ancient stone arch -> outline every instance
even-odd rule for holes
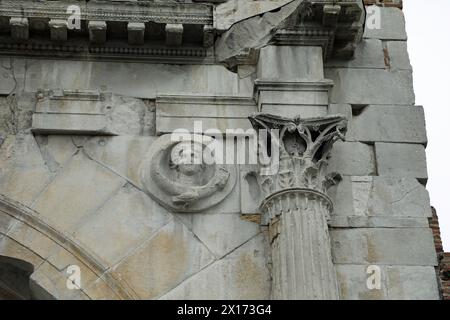
[[[0,256],[4,256],[4,262],[14,260],[28,271],[28,276],[36,293],[42,298],[69,299],[134,299],[133,293],[118,279],[114,279],[114,273],[108,273],[106,267],[96,258],[67,235],[57,231],[40,218],[38,213],[4,196],[0,196],[0,219],[3,223],[0,235]],[[78,266],[82,271],[82,277],[86,279],[81,281],[81,290],[68,290],[67,284],[71,274],[66,272],[69,266]]]

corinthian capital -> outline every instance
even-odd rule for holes
[[[343,116],[339,115],[316,118],[304,118],[296,117],[291,119],[268,114],[255,114],[249,118],[253,126],[260,134],[267,132],[268,139],[259,139],[259,152],[271,156],[270,164],[261,166],[257,179],[266,198],[276,193],[290,189],[297,189],[325,194],[328,188],[334,184],[339,175],[335,173],[327,173],[328,156],[334,143],[338,140],[344,140],[347,127],[347,119]]]

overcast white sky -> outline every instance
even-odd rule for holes
[[[416,104],[424,106],[426,117],[429,143],[427,150],[429,181],[427,187],[430,193],[432,205],[437,209],[439,217],[442,236],[445,250],[450,252],[450,133],[450,23],[450,0],[404,0],[404,11],[406,18],[409,52],[413,68],[416,99]]]

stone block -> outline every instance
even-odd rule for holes
[[[35,138],[40,150],[42,157],[50,171],[50,172],[55,173],[64,166],[64,165],[78,150],[76,146],[72,140],[72,136],[62,136],[54,135],[52,136],[36,135]]]
[[[54,297],[60,300],[90,300],[83,291],[75,289],[71,291],[67,286],[67,282],[69,279],[70,274],[65,270],[61,272],[47,262],[44,262],[37,268],[31,276],[30,280],[39,285]],[[89,283],[88,279],[96,276],[87,268],[84,268],[81,274],[81,290],[83,287],[83,281]]]
[[[364,264],[387,265],[424,266],[437,266],[437,261],[431,229],[427,228],[399,228],[395,229],[389,228],[379,228],[373,229],[361,228],[359,229],[336,229],[330,231],[333,257],[336,264]]]
[[[328,107],[327,105],[318,105],[314,106],[302,105],[277,105],[263,104],[261,112],[265,113],[274,114],[288,118],[292,118],[297,116],[301,116],[302,118],[306,118],[321,117],[327,115],[327,111]]]
[[[390,63],[390,67],[393,69],[408,70],[412,70],[412,68],[408,52],[407,43],[406,41],[389,41],[386,43],[386,47],[388,54]]]
[[[260,230],[259,224],[243,220],[240,214],[207,213],[205,214],[192,214],[192,232],[212,251],[218,259],[224,256],[242,245],[258,234]]]
[[[263,87],[262,83],[258,79],[257,84],[258,91],[257,100],[259,109],[268,108],[273,108],[273,106],[281,106],[284,108],[287,106],[296,107],[300,105],[308,108],[317,107],[322,108],[328,105],[328,100],[329,84],[319,85],[316,86],[310,83],[294,83],[295,87],[293,88],[289,88],[290,83],[282,83],[278,86],[274,87],[269,84]]]
[[[224,66],[216,65],[184,65],[150,64],[108,62],[53,60],[32,60],[28,62],[26,81],[26,91],[35,92],[42,88],[82,88],[88,90],[102,90],[125,96],[129,96],[138,98],[155,99],[157,95],[178,94],[223,95],[235,95],[252,97],[253,91],[253,86],[242,86],[246,91],[240,91],[240,80],[237,74],[227,70]],[[14,85],[12,78],[4,90],[9,89],[8,94]],[[4,85],[0,80],[0,89]],[[10,60],[4,62],[6,66]],[[17,69],[19,75],[21,69]]]
[[[98,278],[98,279],[85,288],[83,288],[83,290],[91,299],[100,300],[122,300],[107,283],[105,279],[103,278]]]
[[[334,214],[344,216],[368,216],[391,217],[408,217],[427,218],[431,216],[430,201],[428,192],[414,177],[395,177],[387,176],[365,177],[351,177],[345,176],[341,182],[330,190],[330,195],[334,199],[335,207]]]
[[[364,38],[374,39],[391,40],[407,40],[407,37],[405,25],[405,18],[402,10],[398,8],[392,7],[368,7],[367,9],[369,12],[368,20],[364,34]],[[379,29],[377,23],[373,22],[379,22]],[[379,13],[379,17],[375,16]],[[373,19],[379,19],[377,21]]]
[[[65,167],[40,195],[32,205],[33,209],[48,220],[50,224],[60,231],[67,231],[76,230],[77,226],[86,215],[93,213],[107,200],[125,184],[124,180],[109,170],[89,159],[81,153],[78,153]]]
[[[78,230],[75,231],[74,236],[82,246],[95,254],[103,260],[109,266],[113,266],[136,248],[143,244],[146,240],[153,236],[159,229],[170,221],[172,217],[167,211],[156,203],[148,196],[142,192],[137,190],[128,184],[120,190],[116,195],[105,204],[94,214],[86,218]]]
[[[217,299],[246,300],[250,299],[265,300],[270,298],[270,276],[267,264],[266,257],[265,240],[261,233],[222,259],[218,260],[192,277],[183,282],[160,298],[166,300],[187,299],[212,300]]]
[[[389,299],[396,300],[440,300],[439,292],[435,268],[433,267],[399,266],[387,266],[387,286],[389,293]]]
[[[89,140],[84,146],[84,150],[89,157],[103,166],[116,173],[134,185],[143,189],[140,176],[140,165],[149,149],[156,137],[116,136],[118,137],[96,137]]]
[[[121,261],[114,269],[120,277],[127,282],[141,299],[154,299],[164,295],[188,278],[199,272],[214,261],[212,253],[180,222],[174,220],[163,228],[149,240],[126,258]]]
[[[374,272],[368,269],[369,265],[336,265],[340,290],[340,298],[344,300],[435,300],[439,299],[439,293],[437,283],[436,273],[433,267],[429,266],[379,266],[380,276],[380,288],[369,289],[367,285],[367,281]]]
[[[378,171],[379,175],[413,177],[419,179],[422,183],[426,182],[428,178],[427,169],[425,149],[423,145],[415,144],[405,144],[383,143],[375,143],[376,157]]]
[[[328,171],[340,173],[342,175],[367,176],[376,175],[376,167],[374,150],[373,146],[367,144],[356,142],[336,142],[330,154],[329,166]]]
[[[17,221],[16,219],[7,214],[2,211],[0,211],[0,235],[6,235],[8,231]]]
[[[270,45],[261,49],[260,52],[258,66],[258,79],[268,79],[291,80],[298,79],[314,81],[318,81],[323,80],[324,76],[323,71],[323,56],[321,47],[281,46],[274,46]]]
[[[12,135],[8,136],[1,146],[0,151],[0,163],[2,163],[0,170],[0,193],[8,197],[25,205],[30,205],[35,198],[43,189],[50,180],[52,175],[49,169],[43,159],[38,145],[32,134],[25,135]]]
[[[9,66],[13,65],[14,73],[10,70],[4,70],[0,77],[1,81],[0,82],[0,94],[8,96],[14,89],[19,90],[23,90],[23,82],[25,78],[25,60],[19,59],[16,58],[12,60],[8,57],[0,58],[1,65],[5,66]]]
[[[384,57],[382,41],[377,39],[363,39],[356,48],[354,56],[351,60],[341,59],[333,59],[326,62],[325,65],[326,68],[334,67],[351,68],[383,69],[387,68],[386,67]]]
[[[26,247],[34,253],[46,260],[51,254],[58,246],[55,242],[44,234],[38,231],[25,223],[21,222],[16,222],[9,230],[7,234],[8,237],[19,243],[23,246]]]
[[[193,133],[196,123],[204,133],[208,130],[215,129],[225,133],[227,129],[241,129],[246,130],[251,129],[251,125],[248,120],[248,116],[256,111],[256,105],[253,99],[244,97],[199,96],[197,95],[189,96],[158,96],[156,103],[156,130],[157,134],[170,133],[176,130],[185,129]]]
[[[355,140],[365,142],[397,142],[427,144],[427,139],[424,111],[422,107],[396,106],[378,106],[372,105],[362,109],[362,112],[358,115],[353,116],[351,125],[352,129],[351,134]]]
[[[388,300],[388,289],[386,286],[386,275],[384,266],[380,267],[381,275],[380,289],[369,289],[367,285],[367,281],[371,274],[366,273],[369,265],[336,265],[337,279],[339,284],[340,294],[340,299],[345,300]]]
[[[90,135],[149,135],[153,133],[155,125],[154,122],[154,108],[150,103],[146,104],[143,100],[139,99],[108,94],[101,95],[97,92],[83,91],[68,92],[63,89],[61,94],[52,93],[49,97],[45,97],[38,100],[36,108],[36,113],[33,114],[33,131],[39,133]]]
[[[330,221],[329,219],[328,225],[333,228],[428,228],[429,224],[427,218],[406,218],[395,216],[359,216],[355,215],[353,216],[342,216],[332,215]]]
[[[13,258],[25,261],[32,264],[32,265],[37,266],[41,264],[45,260],[29,249],[23,246],[16,241],[6,236],[0,236],[0,255],[6,257]]]
[[[392,70],[392,71],[377,69],[361,69],[327,68],[325,71],[326,78],[333,80],[335,84],[330,93],[330,102],[334,104],[342,104],[367,105],[371,104],[392,105],[413,105],[415,101],[415,97],[413,89],[412,71],[402,70]]]
[[[73,114],[65,114],[63,113],[55,114],[34,113],[33,118],[32,131],[41,134],[80,134],[91,135],[89,134],[98,135],[113,135],[112,131],[108,127],[107,119],[105,115],[95,115]]]

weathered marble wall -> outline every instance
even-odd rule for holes
[[[435,268],[437,264],[432,235],[426,219],[431,216],[429,197],[425,187],[427,176],[425,153],[426,137],[423,108],[414,104],[412,70],[408,58],[403,14],[398,8],[382,8],[383,28],[377,31],[367,30],[353,60],[330,60],[325,63],[323,75],[319,61],[308,72],[307,77],[334,81],[327,102],[320,91],[309,103],[278,104],[273,101],[259,106],[253,101],[254,81],[257,77],[295,76],[305,71],[279,61],[281,65],[240,66],[237,74],[220,65],[179,65],[112,62],[97,62],[1,57],[2,66],[12,65],[13,69],[2,69],[0,89],[0,254],[31,262],[36,268],[30,279],[55,297],[62,299],[133,299],[269,299],[271,295],[270,261],[266,226],[260,226],[258,195],[252,194],[252,182],[246,178],[247,166],[239,167],[239,179],[232,191],[223,202],[200,213],[172,213],[148,196],[140,178],[139,167],[158,134],[171,132],[174,128],[188,126],[196,119],[209,119],[211,126],[240,127],[248,115],[258,110],[287,115],[317,116],[340,113],[349,117],[349,130],[346,141],[336,143],[331,156],[330,170],[340,172],[344,180],[330,191],[336,207],[329,223],[333,261],[336,267],[341,299],[434,299],[439,298]],[[53,114],[39,103],[36,92],[56,88],[90,90],[111,95],[107,103],[89,111],[81,110]],[[80,265],[82,272],[81,290],[66,290],[67,267],[71,265]],[[366,285],[369,265],[379,266],[381,271],[381,289],[369,290]],[[163,98],[174,94],[206,97],[207,101],[183,103]],[[269,47],[260,56],[272,56]],[[207,96],[221,96],[213,103]],[[268,94],[265,99],[283,99]],[[14,89],[17,97],[7,96]]]

